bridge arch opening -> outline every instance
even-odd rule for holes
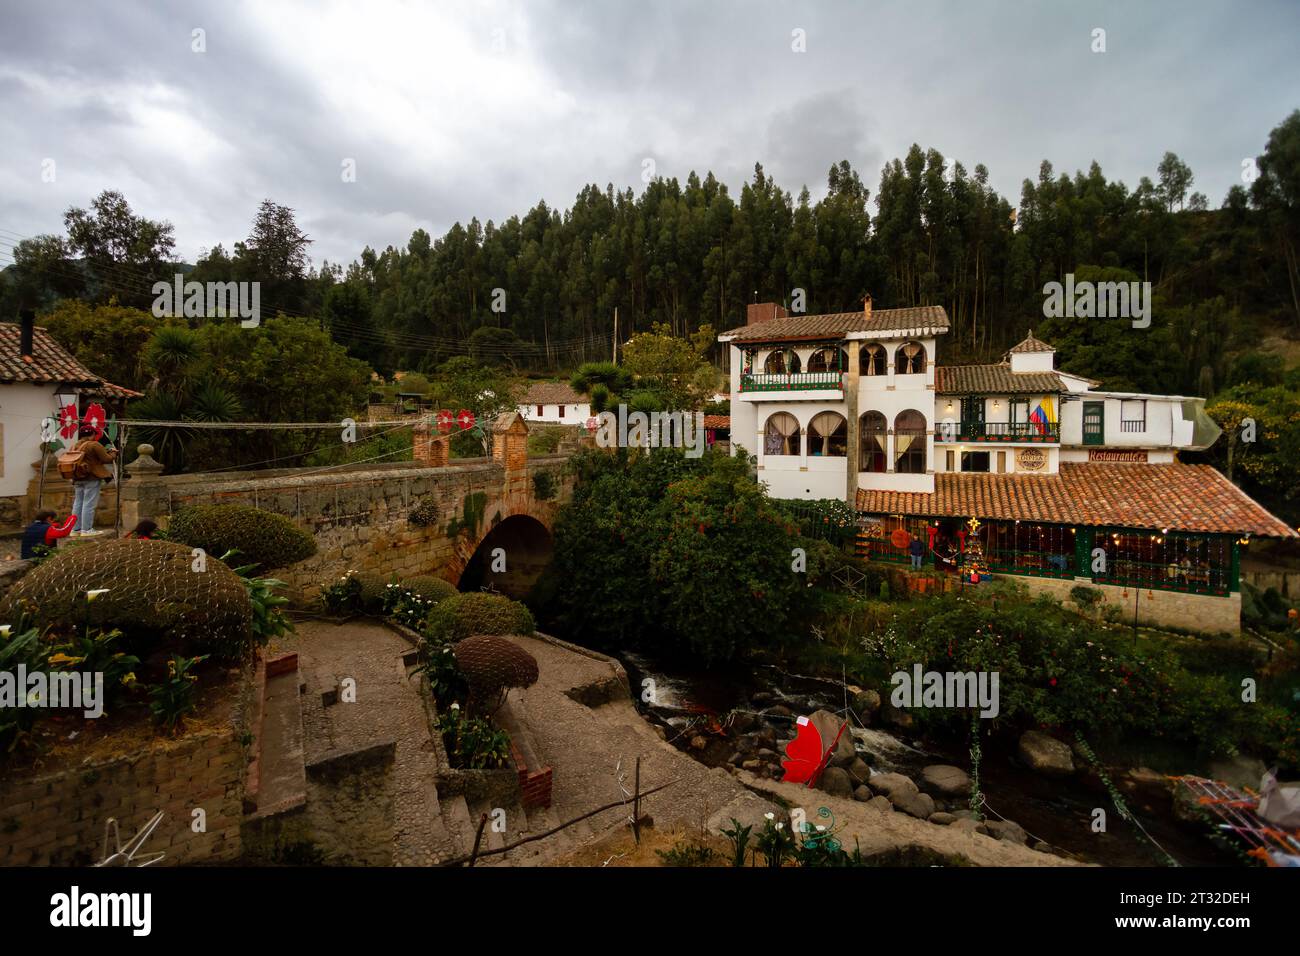
[[[520,601],[527,596],[550,561],[553,553],[552,533],[538,520],[528,515],[511,515],[495,525],[479,544],[460,577],[458,586],[461,591],[476,591],[486,588],[500,592]]]

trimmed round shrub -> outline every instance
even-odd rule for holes
[[[459,593],[456,587],[443,579],[429,575],[419,575],[400,581],[399,587],[421,598],[427,602],[438,603]]]
[[[358,581],[359,589],[359,596],[363,610],[374,612],[382,608],[384,601],[389,578],[379,573],[364,571],[352,575]]]
[[[315,554],[317,546],[312,535],[299,527],[288,517],[245,505],[204,505],[184,506],[173,515],[168,530],[168,539],[203,549],[211,556],[219,558],[231,549],[239,552],[232,560],[236,565],[253,564],[257,573],[289,565]]]
[[[530,610],[524,605],[503,596],[479,592],[456,594],[440,602],[429,614],[424,631],[426,637],[436,643],[455,643],[473,635],[506,635],[510,634],[531,635],[536,629],[536,623]]]
[[[525,688],[535,683],[539,675],[536,659],[529,653],[503,637],[492,635],[473,635],[454,644],[452,649],[457,663],[470,691],[467,707],[472,713],[493,712],[499,707],[510,688]]]
[[[209,557],[204,571],[193,570],[191,548],[170,541],[122,539],[108,542],[64,547],[17,582],[0,603],[0,616],[12,623],[25,613],[39,626],[71,631],[89,623],[90,627],[122,630],[126,647],[142,656],[161,649],[199,650],[226,659],[239,659],[253,648],[253,609],[243,580],[219,560]],[[107,589],[87,604],[86,591]]]

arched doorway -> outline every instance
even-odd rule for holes
[[[529,515],[511,515],[494,526],[481,541],[462,572],[458,586],[461,591],[477,591],[487,587],[520,601],[527,596],[552,558],[553,544],[551,533],[541,522]]]

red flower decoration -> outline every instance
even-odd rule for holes
[[[462,430],[468,430],[473,428],[475,424],[475,415],[470,411],[462,408],[457,417],[457,421]]]
[[[446,433],[451,430],[453,420],[450,412],[446,410],[440,410],[436,417],[436,423],[440,432]]]
[[[76,404],[70,404],[62,407],[59,414],[59,434],[66,440],[74,438],[79,430],[79,422]]]
[[[92,427],[95,431],[94,440],[98,441],[103,435],[106,424],[106,414],[104,409],[99,403],[92,403],[88,407],[82,423],[85,426]]]

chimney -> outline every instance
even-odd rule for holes
[[[869,293],[865,295],[863,306],[864,319],[870,319],[872,312],[872,297]]]
[[[28,309],[20,311],[20,353],[23,361],[29,364],[33,361],[34,311]]]
[[[747,306],[747,318],[746,325],[754,325],[759,323],[787,317],[787,313],[784,307],[776,303],[768,302],[766,303],[752,303]]]

